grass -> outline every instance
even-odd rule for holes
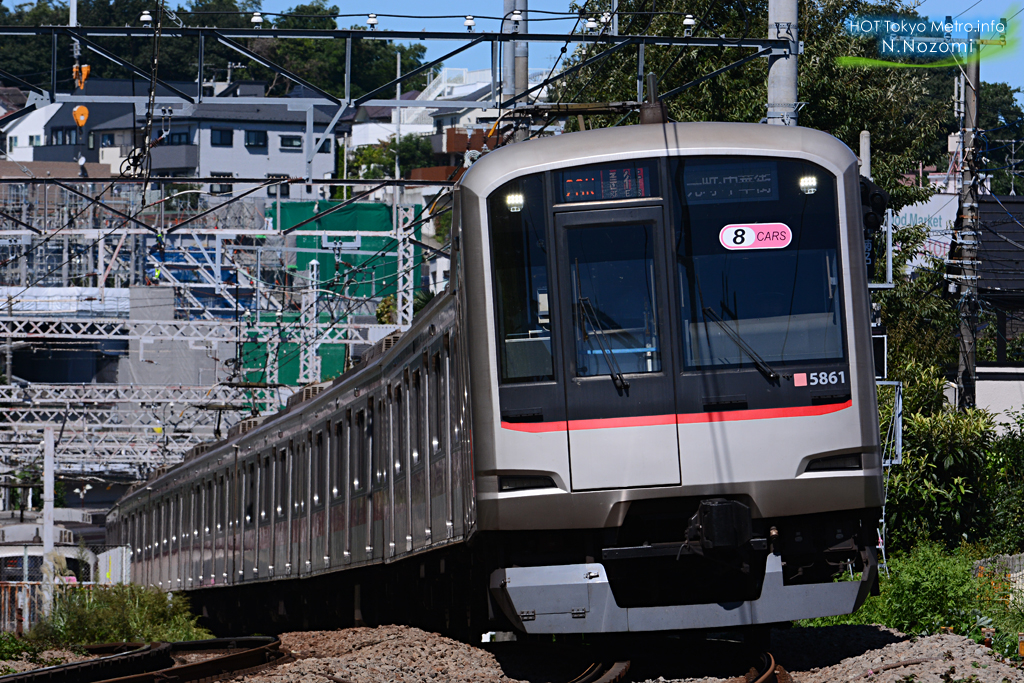
[[[42,657],[42,652],[46,649],[43,645],[19,639],[12,633],[2,632],[0,636],[0,661],[5,661],[25,659],[30,662],[44,666],[49,666],[62,663],[62,659],[56,658],[52,659]],[[16,672],[15,668],[5,665],[0,665],[0,676],[8,675]]]
[[[924,541],[907,554],[889,558],[889,577],[883,573],[880,582],[880,595],[870,597],[855,614],[798,621],[799,626],[824,626],[840,624],[880,624],[909,634],[922,635],[937,633],[943,628],[950,628],[956,633],[981,641],[983,627],[996,628],[992,648],[1007,656],[1017,656],[1018,632],[1024,632],[1024,595],[1014,592],[1009,582],[1001,572],[975,571],[974,562],[978,557],[977,549],[966,546],[951,552],[936,544]]]
[[[106,587],[66,587],[55,595],[51,614],[32,629],[27,637],[34,643],[61,646],[133,641],[143,642],[200,640],[213,637],[209,631],[198,626],[198,617],[192,614],[186,597],[136,585],[117,585]]]

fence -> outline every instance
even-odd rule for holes
[[[44,613],[44,588],[42,582],[0,582],[0,630],[7,632],[14,632],[20,635],[38,621]]]
[[[4,548],[0,554],[0,631],[19,633],[34,626],[44,614],[47,592],[59,591],[68,586],[103,586],[129,582],[130,549],[122,546],[57,547],[53,557],[55,565],[56,583],[51,583],[49,570],[44,571],[41,547],[28,545]]]
[[[975,563],[975,571],[980,575],[987,575],[1006,579],[1013,594],[1021,595],[1024,591],[1024,553],[1016,555],[999,555],[979,561]]]

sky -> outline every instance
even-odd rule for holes
[[[1009,47],[983,47],[981,65],[981,80],[989,82],[1005,82],[1016,88],[1024,89],[1024,12],[1010,19],[1023,8],[1020,0],[915,0],[918,14],[940,22],[950,15],[960,22],[974,22],[1008,18]],[[343,12],[373,11],[378,14],[414,15],[441,14],[463,16],[467,14],[497,16],[503,13],[501,0],[490,0],[485,4],[477,0],[449,0],[441,5],[425,4],[411,0],[381,0],[370,5],[352,3],[336,2]],[[378,29],[406,30],[463,31],[462,20],[457,18],[432,20],[391,18],[380,16]],[[489,47],[479,46],[446,61],[446,66],[476,69],[490,67]],[[530,69],[550,69],[563,44],[535,43],[530,46]],[[534,32],[567,33],[575,23],[575,19],[534,22],[530,30]],[[529,7],[535,10],[568,11],[568,0],[532,0]],[[454,49],[458,44],[430,40],[426,58],[435,59]],[[297,4],[300,0],[263,0],[262,5],[265,12],[282,12]],[[477,18],[477,30],[498,30],[499,21]],[[365,15],[339,20],[339,27],[365,23]],[[1024,105],[1024,95],[1018,93],[1017,100]],[[967,35],[954,32],[954,38]],[[983,34],[982,38],[994,38]]]
[[[959,22],[995,21],[1001,18],[1007,18],[1007,36],[1009,45],[1005,47],[983,46],[980,66],[981,80],[987,82],[1005,82],[1016,88],[1024,89],[1024,34],[1024,12],[1011,17],[1023,8],[1020,0],[922,0],[916,11],[934,21],[943,21],[947,15]],[[1017,94],[1017,101],[1024,104],[1024,96]],[[997,37],[983,34],[982,39]],[[966,37],[961,32],[958,37]],[[954,32],[954,39],[959,35]]]

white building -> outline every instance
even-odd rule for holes
[[[45,126],[60,109],[62,104],[54,103],[39,108],[12,121],[5,125],[0,120],[0,129],[3,133],[6,140],[6,147],[4,151],[11,161],[27,162],[33,161],[33,148],[46,145]]]

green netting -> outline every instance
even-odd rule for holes
[[[364,231],[381,232],[381,237],[362,237],[358,250],[341,252],[341,263],[336,263],[334,251],[322,249],[322,238],[318,236],[296,236],[295,247],[318,250],[314,252],[297,252],[295,270],[303,275],[314,257],[319,262],[321,287],[351,297],[381,297],[394,294],[397,274],[397,245],[390,235],[393,228],[391,207],[383,203],[358,202],[349,205],[327,216],[305,225],[300,229],[322,231],[328,234],[333,231]],[[285,230],[340,203],[329,201],[271,203],[264,215]],[[340,375],[344,369],[347,348],[343,345],[323,343],[320,347],[322,379],[326,380]],[[264,371],[251,369],[266,367],[266,348],[264,344],[249,342],[243,346],[244,367],[248,368],[246,380],[257,382],[265,380]],[[279,382],[292,385],[298,383],[298,345],[287,341],[281,345],[279,364]],[[294,323],[298,312],[286,312],[282,319],[282,326],[293,335],[298,334]],[[414,264],[420,264],[421,249],[414,247]],[[273,321],[275,313],[263,312],[263,321]],[[419,216],[422,207],[416,205],[413,216]],[[339,241],[354,242],[353,237],[343,237]],[[414,237],[421,239],[421,231],[417,227]],[[418,277],[414,277],[414,286],[418,285]],[[321,321],[328,321],[322,314]]]
[[[395,293],[395,278],[397,270],[397,245],[390,235],[392,228],[391,206],[373,202],[357,202],[302,227],[301,230],[336,231],[370,231],[383,233],[381,237],[363,237],[358,251],[343,252],[342,263],[336,265],[333,251],[321,249],[318,253],[300,252],[296,255],[297,272],[305,272],[314,257],[319,261],[321,282],[326,286],[352,297],[380,297]],[[283,231],[340,203],[328,201],[311,202],[280,202],[280,225]],[[319,236],[297,236],[296,247],[318,249],[323,245]],[[267,209],[266,214],[277,226],[277,202]],[[419,263],[421,255],[419,247],[414,248],[414,263]],[[355,238],[347,237],[331,241],[353,242]],[[419,227],[415,231],[416,240],[422,238],[421,231]],[[419,215],[421,208],[418,204],[414,210],[414,215]]]

